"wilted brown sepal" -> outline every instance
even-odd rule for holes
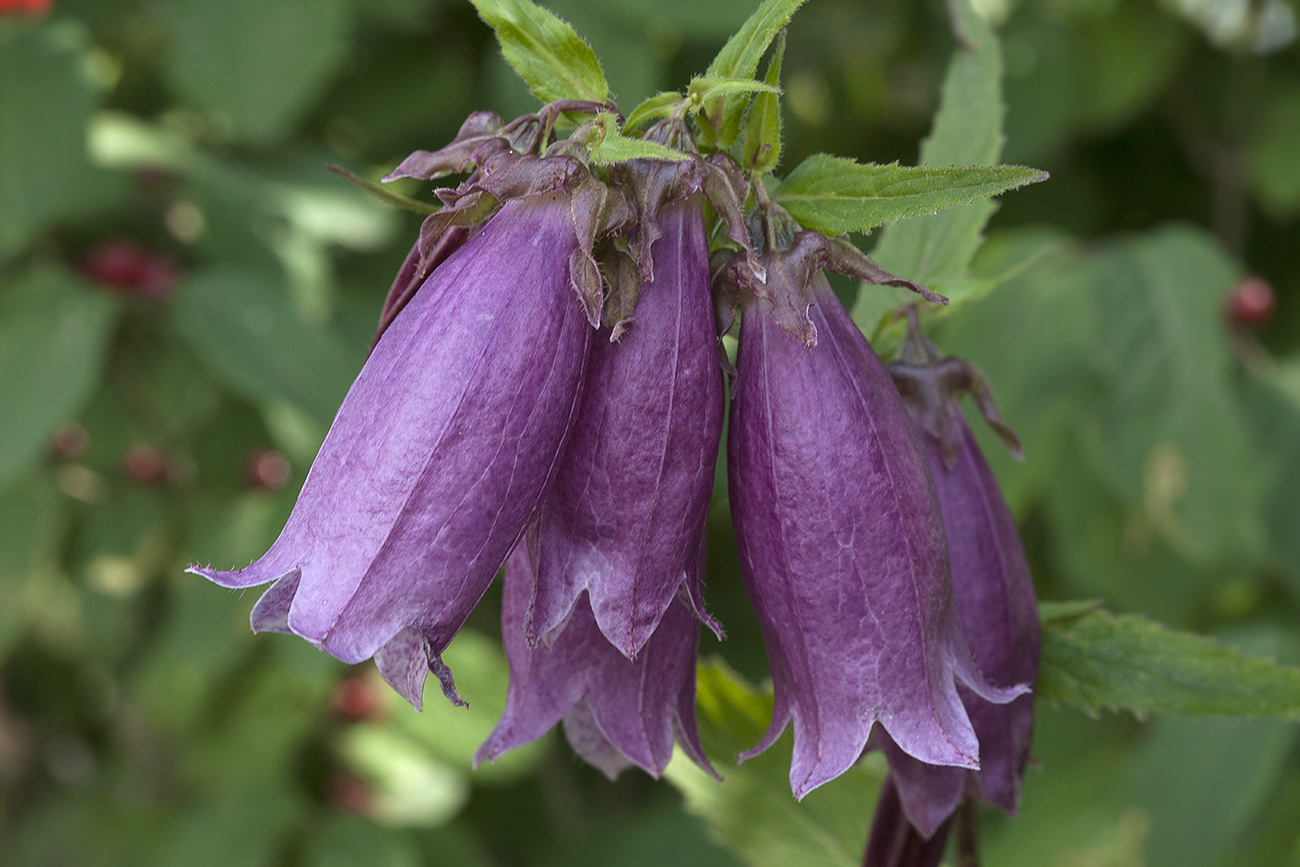
[[[450,144],[436,151],[416,150],[400,163],[398,167],[384,177],[384,182],[402,178],[431,179],[448,174],[466,171],[474,164],[474,155],[479,148],[490,140],[500,136],[505,123],[495,112],[479,111],[471,114],[462,125],[457,135]]]
[[[846,238],[827,238],[828,269],[838,273],[853,277],[872,285],[892,285],[906,288],[920,295],[926,300],[937,304],[948,305],[948,299],[915,282],[895,276],[883,269],[855,246]]]
[[[964,359],[943,355],[921,331],[915,308],[908,308],[909,333],[900,352],[900,360],[887,366],[894,383],[905,403],[915,411],[919,425],[939,443],[945,466],[950,470],[955,466],[961,447],[963,428],[957,402],[963,393],[971,393],[982,416],[1015,458],[1023,460],[1023,449],[1017,436],[1000,415],[987,377],[976,365]]]
[[[749,183],[736,163],[724,154],[715,153],[704,159],[702,181],[704,194],[725,224],[729,237],[745,251],[746,264],[757,279],[763,280],[766,276],[762,262],[754,246],[744,215],[744,207],[750,191]]]

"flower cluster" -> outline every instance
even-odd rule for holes
[[[962,387],[986,396],[982,378],[968,365],[923,354],[887,370],[832,292],[822,269],[929,292],[882,270],[846,241],[803,230],[723,155],[700,156],[682,119],[672,116],[649,129],[644,139],[677,152],[675,161],[634,157],[600,169],[586,159],[584,126],[557,143],[551,131],[561,113],[609,111],[604,105],[563,101],[507,124],[491,113],[474,114],[446,149],[412,154],[390,177],[432,178],[469,169],[466,182],[437,192],[445,206],[429,218],[392,287],[372,352],[338,412],[281,536],[261,559],[241,570],[192,569],[225,587],[272,584],[252,610],[253,630],[293,633],[349,663],[373,658],[385,680],[418,709],[430,670],[452,702],[462,701],[441,655],[504,564],[502,632],[511,678],[505,714],[476,757],[488,761],[562,723],[574,750],[611,776],[632,764],[659,775],[677,745],[710,773],[695,723],[695,665],[701,624],[722,635],[703,603],[704,532],[724,420],[724,371],[731,375],[727,478],[744,579],[762,629],[775,686],[775,713],[758,753],[794,724],[791,786],[798,797],[844,772],[871,746],[890,756],[892,796],[915,834],[930,838],[969,791],[1011,810],[1026,756],[1037,637],[1032,588],[1010,517],[952,399]],[[734,368],[718,339],[742,313]],[[710,238],[719,267],[711,280]]]

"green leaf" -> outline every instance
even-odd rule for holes
[[[82,213],[93,204],[90,187],[103,183],[86,160],[86,121],[98,101],[94,87],[82,72],[81,39],[56,40],[48,29],[12,30],[0,27],[0,254],[8,254],[22,247],[34,232],[51,220]]]
[[[762,82],[752,79],[739,79],[702,76],[691,80],[687,89],[687,97],[700,104],[721,96],[744,93],[758,93],[779,95],[781,91],[774,81]]]
[[[790,732],[768,751],[737,766],[729,758],[759,742],[771,717],[772,695],[743,681],[723,663],[715,660],[700,665],[698,686],[699,720],[703,744],[725,781],[720,784],[680,755],[670,764],[665,776],[684,793],[687,809],[709,822],[716,838],[755,867],[855,867],[860,864],[871,812],[885,773],[883,757],[878,753],[869,754],[859,765],[797,802],[790,794]]]
[[[983,17],[972,9],[968,0],[957,3],[959,28],[970,47],[958,46],[949,65],[931,133],[921,146],[920,163],[931,166],[958,165],[996,165],[1001,154],[1003,107],[1001,91],[1002,63],[998,38]],[[982,240],[983,227],[996,208],[992,201],[978,201],[937,214],[917,217],[885,228],[871,256],[885,269],[944,293],[948,284],[965,277],[969,265]]]
[[[759,175],[768,174],[775,170],[780,160],[782,145],[782,122],[778,87],[786,43],[785,30],[780,34],[765,76],[765,83],[771,87],[772,91],[762,93],[752,101],[746,119],[742,166]]]
[[[654,142],[626,137],[618,133],[618,122],[616,116],[609,112],[603,112],[594,119],[600,132],[595,144],[590,150],[590,157],[593,162],[606,165],[633,159],[652,159],[674,161],[682,161],[690,158],[687,154]]]
[[[1117,615],[1103,611],[1094,611],[1071,618],[1057,618],[1043,623],[1042,656],[1037,694],[1040,698],[1073,706],[1095,716],[1102,709],[1127,710],[1140,717],[1152,712],[1200,716],[1273,717],[1292,720],[1300,719],[1300,670],[1247,655],[1207,637],[1172,630],[1138,615]]]
[[[1300,208],[1300,85],[1288,81],[1285,86],[1276,86],[1268,96],[1265,107],[1257,113],[1259,120],[1247,140],[1245,155],[1247,176],[1255,195],[1265,207],[1280,217],[1293,216]]]
[[[752,78],[763,54],[805,0],[765,0],[727,42],[708,67],[705,75],[730,78]]]
[[[773,198],[790,212],[805,227],[828,234],[864,232],[883,224],[996,195],[1007,190],[1046,179],[1047,175],[1039,170],[1016,166],[956,166],[939,168],[868,164],[860,164],[847,158],[818,154],[805,159],[774,191]]]
[[[805,0],[765,0],[728,41],[707,69],[706,76],[741,79],[753,78],[760,60],[770,45]],[[707,114],[712,130],[705,128],[703,137],[707,141],[713,139],[724,150],[736,142],[747,99],[741,96],[732,96],[717,100],[717,105],[709,107]]]
[[[1106,318],[1105,341],[1092,350],[1094,365],[1109,382],[1109,394],[1097,410],[1100,446],[1110,471],[1108,482],[1132,508],[1139,509],[1173,549],[1192,562],[1210,563],[1257,556],[1262,545],[1263,469],[1236,401],[1231,382],[1232,365],[1221,317],[1221,302],[1239,272],[1211,237],[1195,229],[1169,229],[1124,243],[1094,258],[1089,295]]]
[[[358,367],[331,333],[321,327],[311,327],[298,316],[279,282],[268,273],[230,266],[216,266],[194,273],[178,290],[173,313],[176,328],[214,375],[239,395],[256,402],[284,400],[309,413],[315,420],[327,422],[332,419]]]
[[[0,484],[6,481],[31,462],[43,455],[58,424],[75,418],[91,394],[101,374],[108,343],[115,323],[118,306],[108,295],[86,288],[67,272],[41,268],[20,276],[8,290],[0,293],[0,408]]]
[[[380,826],[359,816],[347,813],[340,813],[327,816],[307,837],[303,862],[308,867],[420,867],[422,862],[419,851],[407,834],[401,831]],[[448,859],[448,863],[466,864],[459,859]]]
[[[545,102],[564,99],[574,99],[604,102],[608,95],[608,85],[596,55],[569,25],[547,10],[525,0],[471,0],[482,18],[495,32],[504,56],[536,97]]]
[[[265,145],[282,139],[320,96],[344,57],[350,22],[350,4],[345,0],[278,0],[273,4],[255,0],[224,0],[218,4],[206,0],[179,0],[166,6],[170,37],[163,74],[176,93],[211,113],[239,139]]]
[[[635,130],[644,123],[651,120],[669,117],[677,106],[684,100],[680,94],[673,92],[663,92],[645,100],[630,113],[624,127],[625,131]]]
[[[1287,770],[1287,755],[1298,734],[1296,726],[1276,720],[1210,719],[1173,718],[1155,719],[1129,769],[1129,787],[1135,799],[1151,816],[1151,833],[1146,842],[1147,863],[1175,865],[1182,867],[1218,867],[1236,839],[1251,825],[1262,808],[1270,802],[1278,779]],[[1256,864],[1282,864],[1285,860],[1265,859]]]

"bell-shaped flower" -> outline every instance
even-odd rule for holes
[[[503,642],[510,670],[507,706],[500,722],[475,755],[475,763],[494,760],[507,751],[537,739],[562,720],[566,736],[577,753],[612,778],[633,764],[658,777],[669,763],[675,739],[691,759],[714,776],[700,743],[695,718],[695,677],[700,624],[685,591],[667,607],[657,627],[635,660],[629,660],[603,636],[585,596],[578,600],[566,622],[554,634],[549,645],[530,645],[525,636],[524,622],[537,578],[526,542],[511,555],[506,568],[502,620]],[[703,548],[695,547],[690,582],[698,582]]]
[[[731,413],[728,452],[731,503],[746,586],[760,622],[776,689],[772,727],[751,754],[768,748],[793,720],[794,748],[790,779],[797,798],[840,774],[857,761],[876,721],[907,754],[927,763],[977,768],[980,745],[956,688],[959,680],[990,701],[1007,701],[1021,690],[996,690],[982,679],[961,633],[954,606],[943,525],[923,446],[883,365],[835,296],[820,270],[827,262],[827,239],[804,232],[765,256],[767,279],[745,297]],[[878,269],[877,283],[896,280]]]
[[[975,661],[988,683],[1004,688],[1033,683],[1037,676],[1040,634],[1034,586],[1013,517],[961,411],[958,400],[962,392],[971,392],[984,416],[1014,454],[1019,454],[1019,443],[999,415],[982,372],[964,360],[942,356],[921,334],[912,310],[912,328],[900,360],[888,368],[924,443],[947,537],[957,612]],[[926,838],[953,814],[963,796],[973,796],[1014,814],[1029,752],[1033,723],[1033,696],[1024,694],[1005,704],[992,703],[964,687],[959,691],[980,743],[980,768],[975,772],[922,764],[890,744],[884,745],[899,800],[911,825]]]
[[[546,641],[577,605],[589,608],[606,639],[631,659],[642,649],[673,602],[688,585],[709,505],[722,426],[723,393],[700,195],[676,199],[658,216],[663,234],[654,242],[653,277],[642,287],[633,319],[615,343],[604,330],[592,346],[584,400],[551,496],[543,508],[538,537],[536,590],[525,617],[529,642]],[[577,601],[585,590],[589,602]]]
[[[292,632],[350,664],[373,656],[386,681],[418,708],[426,672],[437,672],[449,699],[460,701],[439,656],[479,600],[548,493],[579,405],[592,331],[570,277],[570,255],[579,248],[569,197],[558,191],[508,201],[485,226],[437,266],[387,327],[343,402],[280,537],[260,560],[239,570],[191,569],[225,587],[246,587],[275,581],[251,613],[254,630]]]
[[[928,835],[922,836],[909,822],[904,814],[895,780],[892,776],[887,775],[877,802],[864,856],[863,867],[938,867],[942,863],[953,819],[951,816]],[[967,772],[957,769],[943,768],[963,776]]]

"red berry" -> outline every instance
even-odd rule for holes
[[[46,14],[52,8],[52,0],[0,0],[0,15],[11,14],[23,14],[34,17]]]
[[[1268,322],[1273,316],[1276,304],[1273,290],[1269,283],[1256,275],[1241,280],[1230,291],[1225,302],[1225,312],[1230,322],[1238,326],[1250,329],[1258,328]]]
[[[328,801],[335,807],[364,816],[369,814],[375,799],[374,789],[367,782],[352,774],[345,771],[336,774],[328,783],[326,795]]]
[[[87,431],[82,425],[75,423],[66,423],[57,428],[51,438],[51,447],[53,455],[58,459],[65,460],[71,460],[81,456],[89,445],[89,437]]]
[[[118,239],[103,242],[90,249],[83,261],[83,271],[95,282],[121,294],[132,295],[150,300],[160,300],[168,296],[174,288],[179,270],[171,259],[154,253],[130,241]]]
[[[339,717],[351,721],[371,720],[383,715],[384,707],[378,688],[371,680],[360,676],[345,678],[337,684],[331,697],[331,707]]]
[[[250,455],[245,464],[245,476],[249,485],[255,488],[270,490],[279,490],[287,481],[291,471],[290,462],[280,453],[273,450],[259,450]]]
[[[167,458],[154,446],[147,444],[137,444],[127,450],[122,459],[122,469],[125,474],[136,481],[148,484],[160,484],[169,480],[172,474]]]

